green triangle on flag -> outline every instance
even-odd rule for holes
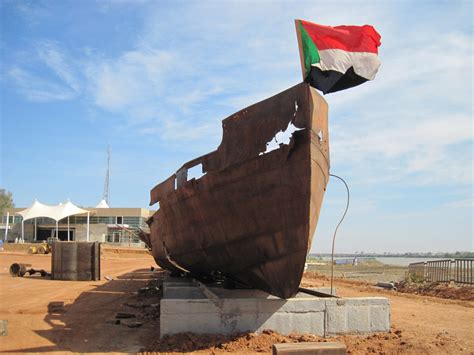
[[[300,32],[303,55],[305,78],[309,74],[312,64],[319,63],[320,59],[318,49],[304,27],[299,20],[298,21]]]

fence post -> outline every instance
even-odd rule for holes
[[[456,278],[452,270],[456,271],[456,261],[453,260],[455,259],[451,259],[449,264],[450,266],[449,270],[450,272],[449,278],[449,282],[454,282],[454,281]]]

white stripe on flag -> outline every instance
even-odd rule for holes
[[[381,63],[377,54],[366,52],[350,52],[339,49],[328,49],[319,51],[320,62],[312,65],[317,67],[323,71],[332,70],[344,73],[351,67],[353,67],[356,74],[369,80],[373,80]]]

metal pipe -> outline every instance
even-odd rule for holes
[[[332,288],[331,290],[331,294],[329,294],[322,292],[305,288],[299,287],[298,291],[301,292],[311,295],[319,297],[328,298],[340,298],[332,293]]]
[[[90,226],[89,228],[90,221],[90,212],[87,212],[87,230],[86,239],[88,243],[89,241]]]
[[[345,180],[340,177],[336,175],[331,174],[329,175],[337,178],[343,182],[346,188],[347,192],[347,202],[346,207],[341,219],[340,220],[335,229],[332,241],[331,263],[331,281],[330,279],[331,295],[333,292],[333,286],[334,264],[334,260],[335,244],[335,240],[338,229],[345,217],[349,207],[350,195],[349,188]]]
[[[9,271],[11,276],[14,277],[22,277],[26,274],[27,270],[28,267],[32,265],[30,264],[25,264],[17,263],[13,263],[10,267]]]
[[[4,240],[6,243],[8,238],[9,220],[9,213],[7,210],[7,215],[6,226]]]

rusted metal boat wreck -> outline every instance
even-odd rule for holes
[[[156,262],[163,268],[176,272],[188,271],[195,277],[205,279],[218,274],[245,285],[262,290],[282,298],[289,298],[297,293],[304,269],[306,257],[314,235],[324,194],[329,177],[329,156],[327,112],[327,103],[314,89],[304,82],[270,98],[246,108],[223,120],[223,139],[217,150],[186,163],[172,176],[151,190],[151,206],[159,201],[159,208],[149,221],[150,227],[149,243]],[[278,148],[270,151],[267,146],[279,132],[283,132],[290,127],[295,127],[288,144],[280,144]],[[202,163],[203,176],[198,179],[187,179],[187,170]]]
[[[304,82],[261,102],[244,109],[223,120],[223,139],[217,150],[184,164],[176,173],[151,190],[151,206],[158,202],[160,207],[149,221],[151,234],[142,237],[151,248],[157,263],[164,268],[177,273],[188,272],[198,279],[207,280],[217,275],[241,284],[260,289],[282,298],[289,298],[297,293],[304,269],[305,261],[315,232],[323,197],[329,178],[329,157],[327,103],[313,88],[329,93],[351,88],[373,79],[379,68],[378,49],[381,37],[372,26],[326,26],[295,19],[302,73]],[[291,131],[292,135],[288,142],[271,149],[269,145],[275,138]],[[188,179],[188,170],[200,164],[204,175],[197,179]]]

